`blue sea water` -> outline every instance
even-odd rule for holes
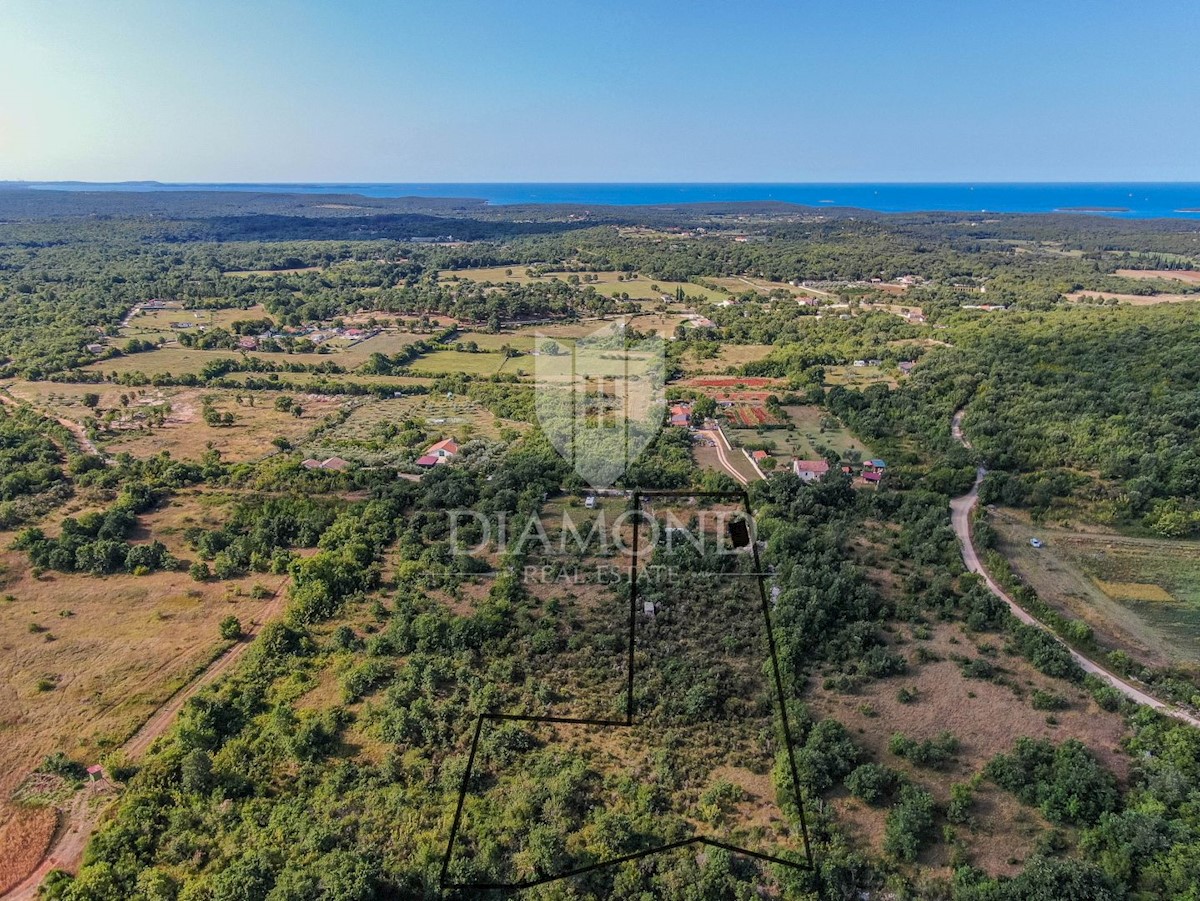
[[[102,183],[57,182],[29,184],[42,189],[126,191],[170,191],[195,190],[357,194],[370,197],[445,197],[482,199],[497,205],[555,203],[594,205],[633,205],[741,201],[781,201],[812,206],[852,207],[883,212],[951,211],[987,213],[1041,213],[1061,211],[1139,218],[1165,217],[1200,218],[1200,183],[911,183],[772,184],[746,183],[434,183],[319,183],[285,184],[215,183],[171,184],[152,182]]]

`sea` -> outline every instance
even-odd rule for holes
[[[781,201],[809,206],[850,207],[889,213],[944,211],[980,213],[1043,213],[1060,212],[1133,218],[1200,218],[1200,183],[674,183],[276,183],[44,182],[23,184],[26,188],[99,191],[231,191],[361,195],[380,198],[389,197],[472,198],[498,205],[535,204],[638,205],[750,201]]]

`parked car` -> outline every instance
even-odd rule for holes
[[[1030,538],[1029,541],[1030,544],[1034,549],[1043,547],[1043,543],[1040,539],[1036,538]]]

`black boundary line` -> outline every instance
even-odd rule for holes
[[[744,490],[732,491],[634,490],[632,496],[634,513],[633,524],[633,552],[630,567],[630,600],[626,716],[621,720],[493,713],[479,714],[472,739],[467,764],[463,774],[450,834],[440,870],[439,886],[443,894],[448,891],[519,891],[696,844],[722,849],[735,854],[803,871],[815,871],[815,867],[801,792],[772,621],[756,539],[751,534],[751,544],[779,709],[793,789],[805,850],[806,864],[746,849],[703,836],[696,836],[560,873],[518,883],[452,883],[447,879],[484,722],[503,721],[621,727],[634,726],[634,647],[636,623],[637,571],[642,497],[740,499],[752,527],[753,514],[748,493]]]

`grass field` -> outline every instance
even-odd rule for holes
[[[441,350],[425,354],[412,361],[409,368],[416,373],[425,373],[436,375],[458,373],[466,373],[470,375],[488,376],[497,373],[505,366],[506,358],[503,354],[492,352],[469,353],[453,350]]]
[[[119,411],[114,435],[104,434],[96,442],[107,453],[128,452],[141,459],[165,451],[179,459],[198,459],[210,446],[219,450],[227,461],[256,459],[274,451],[271,440],[279,435],[295,442],[309,433],[323,417],[352,401],[344,397],[288,393],[300,402],[303,411],[301,417],[275,409],[274,402],[283,392],[240,392],[222,389],[167,388],[128,388],[112,385],[68,385],[45,382],[13,382],[9,387],[10,395],[28,401],[48,413],[84,423],[96,412]],[[231,427],[213,427],[204,422],[202,411],[205,397],[219,413],[232,412],[236,420]],[[139,413],[167,403],[171,408],[162,425],[150,428]],[[84,405],[83,395],[96,392],[101,399],[94,411]],[[127,406],[120,402],[122,395],[130,400]]]
[[[1018,511],[998,510],[989,518],[1000,537],[998,548],[1021,578],[1027,581],[1046,603],[1085,620],[1105,643],[1112,644],[1149,663],[1183,662],[1200,664],[1200,542],[1132,538],[1034,526]],[[1041,537],[1045,546],[1035,550],[1028,543],[1030,537]]]
[[[393,464],[410,460],[427,446],[443,438],[453,437],[460,441],[476,438],[497,439],[502,426],[523,430],[526,425],[501,420],[466,397],[447,398],[443,394],[366,401],[359,404],[345,421],[333,429],[322,433],[299,448],[302,453],[319,459],[337,454],[350,460],[368,465]],[[390,428],[410,419],[423,423],[428,438],[411,449],[389,436]]]
[[[823,457],[826,451],[832,451],[844,459],[857,453],[860,459],[869,458],[871,453],[862,442],[858,441],[849,430],[829,414],[814,406],[796,405],[783,408],[790,422],[795,425],[794,431],[779,427],[764,429],[760,435],[758,429],[738,428],[726,428],[731,442],[745,444],[767,444],[772,455],[783,458],[817,459]]]
[[[732,294],[740,294],[751,289],[764,295],[776,290],[785,290],[797,296],[810,296],[829,297],[828,292],[805,288],[796,287],[784,282],[773,281],[754,277],[738,276],[705,278],[705,280],[726,289]]]
[[[143,310],[129,320],[129,324],[119,332],[122,338],[135,337],[154,341],[160,336],[169,339],[176,338],[183,330],[171,328],[171,324],[177,322],[188,322],[193,324],[193,328],[200,326],[228,328],[234,321],[265,318],[267,314],[262,306],[256,305],[246,309],[231,308],[212,310],[189,310],[183,309]]]
[[[1101,710],[1084,691],[1039,673],[1023,659],[1003,652],[988,658],[1022,694],[996,682],[966,677],[952,656],[978,657],[982,636],[972,636],[956,625],[935,625],[928,640],[912,640],[910,627],[899,626],[888,638],[891,647],[911,661],[907,674],[874,681],[850,694],[822,686],[819,677],[805,699],[820,716],[834,716],[849,728],[856,744],[867,750],[868,759],[901,770],[910,780],[929,790],[940,804],[948,800],[950,783],[968,781],[995,754],[1010,750],[1017,736],[1049,737],[1056,742],[1077,737],[1122,779],[1128,771],[1129,761],[1119,747],[1125,728],[1121,715]],[[1035,809],[1020,805],[1012,796],[986,783],[978,791],[973,811],[977,825],[955,829],[974,865],[994,874],[1013,874],[1034,850],[1038,836],[1051,828]],[[898,731],[918,740],[931,739],[944,730],[952,731],[961,744],[955,761],[945,774],[919,768],[887,751],[889,736]],[[840,789],[830,802],[853,844],[880,853],[887,809],[871,808]],[[1054,714],[1055,724],[1031,705],[1028,695],[1036,688],[1067,697],[1070,707]],[[950,847],[937,841],[917,861],[940,875],[950,876]],[[897,697],[900,687],[915,689],[915,701],[904,703]],[[919,646],[937,658],[921,664],[913,655]]]
[[[479,282],[487,281],[496,283],[513,282],[520,284],[547,282],[556,279],[564,282],[571,274],[596,276],[597,282],[587,282],[599,293],[611,296],[627,295],[630,300],[657,300],[663,294],[673,294],[680,286],[688,296],[705,298],[710,301],[720,301],[726,294],[690,283],[656,279],[639,275],[635,277],[616,271],[585,273],[557,272],[535,277],[527,275],[525,266],[515,265],[510,267],[492,267],[456,270],[441,270],[438,279],[443,280],[453,277]]]
[[[689,353],[684,356],[683,363],[687,376],[729,373],[745,364],[766,358],[774,348],[769,345],[722,344],[716,358],[697,360],[694,354]]]
[[[1188,294],[1161,294],[1143,295],[1127,294],[1089,290],[1082,290],[1065,295],[1066,299],[1070,301],[1091,301],[1111,299],[1121,303],[1136,306],[1145,306],[1162,303],[1200,302],[1200,293]]]
[[[232,612],[248,624],[268,602],[249,598],[249,588],[258,580],[275,590],[281,577],[251,577],[219,583],[196,583],[184,572],[164,572],[141,576],[114,575],[102,578],[49,572],[36,579],[22,553],[9,550],[13,533],[0,533],[0,706],[0,730],[6,751],[0,757],[0,830],[12,812],[9,795],[46,755],[60,750],[88,764],[95,763],[127,737],[150,713],[225,646],[218,633],[218,621]],[[190,524],[215,526],[226,516],[221,503],[204,500],[194,492],[183,492],[162,509],[142,518],[175,553],[184,553],[178,530]],[[88,498],[76,498],[65,510],[85,509],[95,504]],[[22,838],[30,838],[34,824],[22,825]]]
[[[1200,271],[1188,270],[1151,270],[1119,269],[1116,274],[1123,277],[1137,279],[1154,279],[1175,280],[1195,284],[1200,284]]]
[[[890,374],[878,367],[867,366],[859,367],[844,365],[842,366],[825,366],[825,385],[831,387],[837,385],[861,389],[874,384],[887,384],[894,389],[898,384],[897,380]]]

